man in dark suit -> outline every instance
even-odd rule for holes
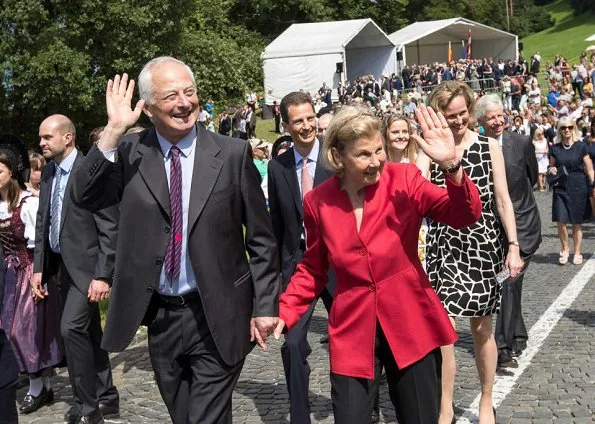
[[[102,336],[101,322],[98,302],[108,298],[114,269],[116,239],[117,207],[112,207],[93,214],[73,204],[70,200],[74,173],[83,161],[83,156],[75,147],[76,134],[74,124],[64,115],[52,115],[42,122],[39,129],[40,145],[43,155],[48,162],[42,173],[40,191],[40,205],[37,213],[34,261],[34,273],[31,283],[38,298],[46,297],[48,291],[41,286],[57,273],[63,308],[61,328],[75,404],[66,416],[67,422],[102,423],[104,415],[110,417],[119,417],[119,395],[113,384],[108,353],[100,347]]]
[[[300,92],[292,92],[284,97],[281,102],[281,115],[286,129],[292,136],[293,146],[287,151],[269,162],[268,185],[270,211],[275,235],[281,258],[281,268],[284,290],[305,252],[305,240],[302,203],[303,196],[314,187],[329,178],[333,174],[321,165],[320,159],[321,144],[317,137],[316,116],[310,95]],[[285,341],[281,350],[290,402],[290,419],[292,424],[310,423],[310,407],[308,397],[310,368],[306,358],[312,352],[306,336],[316,304],[314,301],[309,309],[296,326],[285,335]],[[328,125],[329,118],[320,117],[325,120],[324,125]]]
[[[232,424],[231,397],[246,356],[257,341],[264,349],[267,336],[271,334],[277,322],[280,283],[277,248],[264,197],[248,143],[214,134],[196,125],[198,106],[197,91],[193,74],[187,65],[172,57],[159,57],[148,62],[139,75],[140,101],[131,109],[134,82],[125,74],[109,81],[106,96],[108,123],[99,142],[92,148],[77,172],[74,193],[74,201],[92,210],[119,203],[120,214],[115,277],[102,347],[109,351],[122,351],[130,343],[140,324],[148,325],[149,352],[159,390],[174,423]],[[121,138],[128,127],[133,126],[143,111],[152,120],[153,128]]]
[[[533,193],[533,187],[537,181],[538,169],[534,147],[529,137],[509,132],[504,130],[503,107],[499,97],[494,93],[480,98],[476,104],[476,113],[478,121],[484,128],[486,136],[497,139],[502,147],[509,193],[514,208],[518,240],[508,240],[509,244],[517,244],[520,249],[521,257],[524,261],[524,267],[516,278],[510,278],[503,283],[500,312],[497,319],[495,334],[498,348],[498,366],[503,367],[519,367],[513,356],[518,356],[526,346],[528,336],[522,315],[521,303],[522,285],[525,272],[532,256],[541,243],[541,224],[539,212]]]

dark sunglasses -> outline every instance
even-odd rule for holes
[[[560,126],[560,130],[566,130],[564,129],[572,130],[573,128],[573,126]]]

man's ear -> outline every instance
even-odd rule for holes
[[[150,110],[150,104],[149,106],[146,102],[145,105],[143,107],[143,113],[150,119],[151,119],[153,115]]]

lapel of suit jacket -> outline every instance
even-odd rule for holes
[[[56,169],[56,161],[49,161],[44,170],[40,187],[40,208],[42,208],[43,214],[43,223],[44,239],[49,231],[49,222],[51,202],[52,187],[53,177],[55,173]]]
[[[216,156],[220,153],[220,149],[210,132],[197,125],[197,135],[195,156],[189,205],[188,230],[189,234],[198,219],[214,187],[223,166],[223,160]]]
[[[326,168],[322,163],[322,148],[320,148],[317,160],[316,169],[313,184],[314,187],[325,181],[333,175],[331,171]]]
[[[512,153],[513,147],[513,139],[511,135],[508,131],[504,131],[502,137],[502,149],[505,162],[505,163],[510,161],[510,156],[513,152]]]
[[[299,216],[303,218],[303,208],[299,183],[297,177],[296,165],[295,161],[294,148],[292,147],[284,154],[278,157],[279,161],[283,164],[284,175],[290,190],[289,190],[293,198]]]
[[[83,156],[81,152],[77,151],[76,157],[71,168],[67,184],[65,188],[64,195],[62,201],[61,217],[60,226],[60,233],[64,227],[64,223],[67,211],[70,204],[70,190],[73,183],[75,171],[83,160]],[[54,171],[55,174],[55,168]]]
[[[145,183],[165,213],[170,217],[170,209],[169,190],[167,180],[167,175],[165,169],[163,153],[158,141],[155,128],[151,128],[146,135],[144,139],[140,140],[138,146],[137,153],[142,156],[138,170]]]

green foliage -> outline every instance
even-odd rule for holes
[[[107,80],[117,73],[127,72],[134,78],[149,59],[162,55],[172,55],[188,63],[195,73],[201,100],[212,97],[219,107],[242,98],[247,90],[262,90],[262,67],[260,55],[265,45],[294,23],[371,18],[388,34],[416,21],[463,16],[497,28],[508,29],[502,0],[463,0],[456,2],[437,0],[154,0],[143,0],[0,0],[0,63],[2,67],[2,83],[0,87],[0,130],[22,135],[32,146],[37,144],[37,128],[42,119],[52,113],[62,113],[70,117],[77,126],[80,144],[85,148],[87,134],[94,127],[105,123],[104,91]],[[515,14],[510,23],[510,31],[523,36],[548,27],[552,24],[545,7],[536,7],[532,0],[515,0]],[[542,5],[551,0],[534,0]],[[575,5],[584,4],[579,0],[572,0]]]
[[[576,15],[579,15],[583,13],[588,11],[595,12],[595,1],[593,0],[571,0],[570,3],[574,10]]]

